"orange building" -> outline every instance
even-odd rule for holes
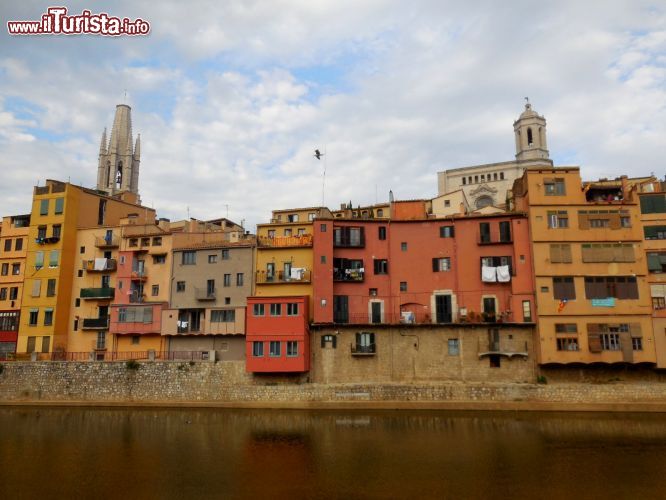
[[[27,243],[30,221],[30,215],[18,215],[3,217],[0,229],[0,359],[5,359],[12,356],[16,351],[23,285],[26,266]]]
[[[643,232],[636,188],[624,177],[614,180],[582,183],[578,167],[541,168],[535,167],[526,170],[523,176],[514,183],[513,194],[516,209],[528,211],[534,263],[534,274],[538,316],[538,351],[540,364],[599,363],[656,363],[655,343],[652,330],[650,294],[646,273],[647,268],[643,242]]]

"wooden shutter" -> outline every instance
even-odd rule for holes
[[[567,263],[571,263],[572,261],[571,245],[569,244],[562,244],[561,247],[561,253],[562,261],[560,262]]]
[[[613,213],[609,215],[609,219],[610,221],[609,223],[610,229],[620,229],[621,227],[620,214],[618,213]]]
[[[432,261],[432,268],[433,272],[435,272],[439,271],[439,259],[437,258],[433,258]]]
[[[550,259],[551,263],[559,263],[563,262],[562,255],[562,245],[558,244],[551,244],[550,247]]]
[[[602,351],[601,347],[600,332],[600,325],[595,323],[588,323],[587,326],[588,343],[588,347],[590,352],[597,353]]]
[[[590,229],[589,221],[589,217],[588,214],[581,214],[579,211],[578,214],[579,229],[586,229],[584,230]]]

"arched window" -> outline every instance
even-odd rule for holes
[[[527,131],[527,136],[528,146],[532,146],[533,144],[533,136],[531,128],[528,128]]]
[[[117,190],[118,189],[120,189],[122,185],[122,175],[123,177],[122,168],[122,161],[120,161],[119,163],[118,161],[117,169],[115,177],[115,182]]]
[[[477,183],[478,183],[479,179],[478,175],[475,175],[474,178],[474,182]]]
[[[493,203],[493,199],[489,196],[485,195],[478,198],[477,199],[475,203],[477,209],[492,205]]]
[[[502,172],[500,172],[500,180],[504,180],[504,173]]]
[[[109,187],[111,171],[111,165],[110,161],[107,160],[106,165],[106,180],[105,185],[107,188]]]
[[[466,179],[464,176],[462,179],[462,184],[465,185],[466,185]]]
[[[382,209],[378,209],[377,212],[377,217],[383,217],[383,211]]]
[[[498,180],[498,175],[496,171],[493,175],[493,180],[496,180],[494,181]]]

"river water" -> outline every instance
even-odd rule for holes
[[[647,499],[666,498],[666,415],[541,413],[314,411],[199,409],[150,409],[8,408],[0,408],[0,498],[117,498],[130,499],[259,498],[453,498],[608,498]]]

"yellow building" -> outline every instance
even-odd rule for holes
[[[310,297],[310,318],[312,318],[312,301],[313,291],[312,280],[313,258],[313,223],[317,217],[332,217],[331,213],[327,208],[318,207],[284,210],[276,210],[272,212],[271,224],[257,224],[257,247],[255,289],[255,296],[302,296],[306,295]]]
[[[655,178],[641,184],[639,192],[643,229],[644,245],[647,261],[648,274],[647,275],[652,304],[652,319],[657,355],[657,368],[666,368],[666,181],[659,182]]]
[[[69,335],[75,320],[76,299],[97,301],[101,304],[110,303],[115,291],[113,282],[102,274],[79,275],[83,259],[92,256],[85,248],[82,254],[78,234],[79,229],[105,228],[118,225],[121,218],[141,210],[151,210],[136,205],[136,194],[125,193],[112,197],[101,195],[96,191],[53,180],[47,180],[46,185],[34,188],[31,217],[28,236],[26,277],[23,292],[17,349],[18,353],[38,352],[46,354],[54,351],[63,352],[68,349]],[[80,297],[73,297],[75,280],[84,279],[96,286],[88,288],[81,288]]]
[[[538,316],[538,351],[540,364],[597,363],[656,363],[656,357],[651,318],[651,306],[638,195],[635,188],[623,177],[612,182],[605,181],[582,183],[578,167],[541,168],[533,167],[527,169],[522,177],[514,183],[513,192],[515,209],[528,211],[532,244]]]
[[[3,217],[0,227],[0,360],[12,356],[16,351],[17,336],[26,263],[27,243],[30,221],[30,215],[20,215]]]

